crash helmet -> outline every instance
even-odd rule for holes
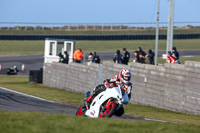
[[[131,83],[130,82],[131,76],[131,72],[130,71],[126,69],[122,69],[119,74],[119,77],[121,81],[125,84]]]

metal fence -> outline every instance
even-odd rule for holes
[[[148,22],[128,23],[37,23],[19,22],[0,22],[0,30],[51,30],[70,31],[92,31],[90,30],[97,31],[106,31],[125,30],[136,30],[155,29],[156,27],[156,22]],[[174,28],[180,29],[193,29],[200,28],[200,22],[174,22]],[[168,23],[166,22],[160,22],[159,25],[160,29],[167,29]]]

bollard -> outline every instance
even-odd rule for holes
[[[21,69],[23,72],[25,69],[25,65],[23,63]]]

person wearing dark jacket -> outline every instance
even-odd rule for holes
[[[176,51],[176,47],[173,47],[172,52],[172,56],[176,58],[178,61],[179,59],[179,54],[177,50]]]
[[[146,54],[142,49],[141,47],[138,47],[137,52],[138,50],[138,54],[136,54],[140,57],[139,58],[138,62],[140,63],[144,63],[144,59],[143,59],[146,55]]]
[[[139,56],[138,51],[134,51],[134,55],[135,57],[133,61],[133,62],[137,62],[138,64],[139,60]]]
[[[93,58],[92,62],[94,63],[98,63],[99,65],[100,61],[99,55],[98,55],[95,53],[97,52],[93,52]]]
[[[60,53],[58,54],[59,58],[59,62],[61,63],[64,63],[64,56]]]
[[[122,56],[120,52],[120,50],[117,50],[115,54],[114,55],[113,59],[114,63],[118,63],[121,64],[122,62]]]
[[[69,56],[67,51],[65,51],[64,53],[65,55],[64,60],[63,64],[64,63],[68,64],[69,62]]]
[[[130,57],[130,53],[125,49],[127,48],[123,48],[123,54],[124,52],[122,63],[127,65],[129,61]]]
[[[145,63],[148,64],[154,64],[154,59],[155,53],[150,49],[149,48],[148,53],[145,57]]]

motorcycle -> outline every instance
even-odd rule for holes
[[[17,67],[15,66],[8,68],[7,71],[7,75],[17,75],[17,74],[19,71]]]
[[[85,103],[80,107],[76,113],[76,116],[85,116],[93,118],[99,118],[108,117],[112,117],[115,112],[123,106],[123,104],[127,104],[129,101],[128,94],[126,93],[126,89],[121,89],[119,84],[117,87],[108,88],[104,91],[100,93],[95,97],[91,103],[92,104],[88,104],[85,100]],[[85,98],[86,100],[88,96],[89,98],[90,92],[86,92],[84,100]]]

